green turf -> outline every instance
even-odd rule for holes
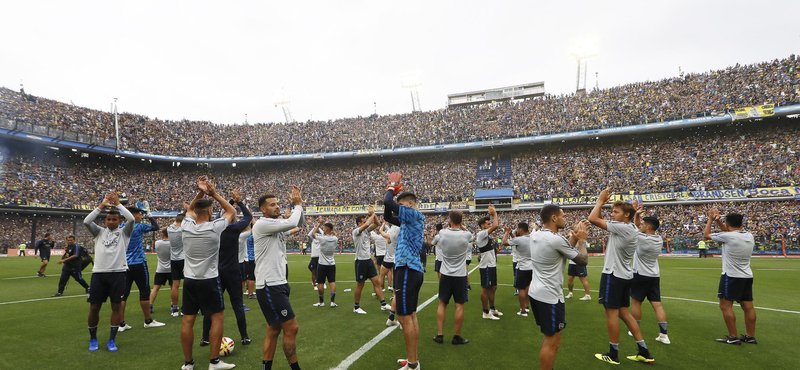
[[[167,291],[162,290],[156,303],[155,319],[168,323],[165,328],[142,329],[142,315],[138,307],[129,307],[126,321],[135,328],[117,336],[118,353],[108,353],[102,345],[108,337],[109,306],[104,306],[99,327],[100,351],[89,353],[86,325],[88,307],[81,289],[73,280],[65,290],[65,298],[0,305],[0,334],[7,347],[0,369],[179,369],[183,361],[179,337],[179,319],[168,315],[169,302]],[[792,369],[797,346],[792,337],[800,326],[800,314],[758,310],[757,345],[730,346],[713,342],[727,332],[716,304],[665,299],[663,303],[668,317],[671,346],[655,342],[658,330],[652,309],[644,306],[643,333],[659,368],[678,369]],[[445,345],[431,341],[436,332],[436,299],[419,313],[421,335],[419,353],[424,369],[538,369],[538,354],[542,336],[531,317],[517,317],[518,300],[513,294],[510,257],[500,257],[498,271],[500,286],[497,296],[497,307],[506,314],[499,322],[481,320],[477,270],[471,277],[475,288],[470,294],[462,336],[472,341],[464,346],[451,346],[453,308],[449,308],[445,332]],[[307,256],[290,256],[291,301],[300,325],[297,347],[300,365],[305,369],[327,369],[335,366],[385,329],[386,315],[380,312],[367,287],[361,304],[370,314],[363,316],[352,313],[353,293],[343,289],[354,288],[352,255],[339,256],[337,308],[316,308],[311,306],[318,297],[308,281]],[[557,369],[604,369],[610,367],[594,359],[594,353],[606,351],[608,346],[603,310],[595,301],[578,301],[576,297],[566,303],[567,322],[556,364]],[[719,275],[720,259],[661,258],[663,296],[715,302]],[[800,312],[800,290],[797,283],[800,260],[753,259],[755,306]],[[33,275],[39,264],[34,258],[2,258],[0,262],[0,303],[45,298],[55,293],[61,265],[49,265],[47,278],[8,279]],[[237,342],[234,354],[226,359],[241,368],[260,369],[265,322],[255,300],[245,300],[250,334],[254,344],[242,347],[233,315],[226,311],[225,334]],[[353,364],[350,369],[396,369],[395,360],[406,355],[401,330],[395,330]],[[420,303],[432,297],[438,290],[432,264],[420,294]],[[592,290],[596,290],[602,257],[590,260],[589,279]],[[620,342],[620,356],[635,354],[634,340],[623,333]],[[204,369],[209,350],[195,344],[195,357],[200,369]],[[274,369],[288,369],[279,346]],[[742,312],[736,307],[739,331],[744,332]],[[623,359],[620,368],[644,366]],[[155,271],[155,257],[150,255],[150,271]],[[201,325],[198,321],[194,335],[199,338]]]

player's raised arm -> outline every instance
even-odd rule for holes
[[[224,212],[222,217],[227,219],[229,224],[235,221],[236,212],[235,208],[218,193],[213,185],[207,180],[198,182],[198,187],[219,203],[222,207]]]
[[[586,240],[588,237],[588,232],[590,225],[589,221],[583,220],[576,224],[573,230],[572,235],[576,240],[576,244],[572,245],[578,248],[578,255],[571,260],[577,265],[584,266],[588,264],[588,255],[587,244]]]
[[[85,218],[83,222],[84,226],[88,229],[91,234],[96,237],[101,232],[102,228],[101,228],[93,222],[97,217],[102,211],[102,210],[111,205],[107,195],[94,210],[89,214]],[[35,251],[36,254],[36,248]]]
[[[512,231],[512,227],[509,225],[505,225],[504,230],[505,231],[502,240],[502,245],[507,246],[509,246],[510,245],[508,241]]]
[[[593,209],[588,219],[590,223],[607,231],[607,222],[603,219],[602,214],[602,207],[607,203],[611,196],[611,193],[609,189],[604,189],[599,195],[596,204]]]
[[[636,209],[636,213],[634,219],[634,223],[638,228],[641,224],[642,220],[642,216],[644,212],[644,207],[643,202],[640,202],[636,199],[633,203],[634,208]]]
[[[488,229],[488,234],[492,234],[499,226],[499,221],[497,213],[495,208],[493,204],[488,207],[488,213],[490,214],[491,218],[491,225]]]
[[[708,220],[704,229],[703,234],[703,238],[707,240],[711,240],[711,234],[712,224],[716,221],[718,221],[720,217],[719,213],[716,209],[712,209],[708,211]]]

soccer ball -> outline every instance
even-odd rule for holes
[[[235,346],[235,343],[231,338],[227,337],[223,337],[221,342],[220,353],[221,356],[226,356],[230,355],[233,351]]]

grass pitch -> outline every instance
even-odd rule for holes
[[[143,329],[143,316],[136,304],[128,307],[126,320],[134,329],[117,335],[118,353],[109,353],[103,348],[108,336],[110,305],[104,304],[98,332],[101,350],[88,352],[87,305],[81,286],[71,280],[62,298],[49,298],[56,290],[61,267],[54,259],[47,271],[48,278],[36,278],[38,258],[0,258],[0,335],[7,348],[1,368],[13,369],[179,369],[183,362],[179,336],[180,319],[169,316],[168,290],[162,289],[156,302],[154,318],[168,325],[161,328]],[[666,369],[796,369],[797,344],[792,338],[800,324],[800,260],[754,258],[752,264],[755,276],[754,294],[758,317],[756,335],[759,345],[732,346],[713,342],[727,333],[716,298],[721,262],[720,258],[660,258],[663,304],[668,315],[670,346],[655,342],[659,330],[652,309],[646,302],[643,307],[642,331],[658,368]],[[462,334],[470,343],[463,346],[451,346],[454,307],[448,307],[444,345],[432,341],[436,333],[436,299],[418,313],[421,333],[419,353],[421,365],[426,369],[538,369],[538,355],[542,336],[532,317],[517,317],[518,301],[511,286],[513,280],[510,256],[499,257],[497,308],[506,314],[500,321],[481,320],[478,270],[470,276],[474,289],[470,292]],[[366,284],[361,304],[368,315],[352,314],[353,293],[343,291],[355,287],[352,255],[337,255],[337,308],[316,308],[317,292],[312,289],[307,264],[310,256],[293,255],[289,257],[292,305],[300,326],[297,349],[302,369],[331,369],[385,330],[387,314],[380,312],[378,303],[371,295],[371,283]],[[603,369],[615,366],[596,361],[593,354],[607,351],[608,341],[603,309],[596,301],[602,257],[593,257],[588,265],[593,301],[578,301],[582,287],[576,279],[576,297],[566,301],[567,322],[556,364],[557,369]],[[251,345],[243,346],[226,296],[225,334],[236,341],[235,352],[224,360],[244,369],[259,369],[266,323],[255,300],[245,300]],[[395,359],[406,356],[401,330],[394,330],[354,362],[349,369],[396,369]],[[620,344],[621,369],[649,366],[628,361],[622,356],[636,354],[634,338],[626,336],[623,323]],[[431,255],[420,298],[420,305],[439,292]],[[209,349],[198,347],[202,324],[199,319],[195,326],[195,359],[198,369],[205,369]],[[288,368],[279,345],[273,368]],[[739,331],[744,332],[743,312],[735,306]],[[155,271],[156,256],[148,256],[151,271]]]

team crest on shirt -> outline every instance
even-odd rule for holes
[[[108,233],[103,241],[103,245],[107,247],[116,245],[120,236],[120,234],[117,230],[117,232],[112,232]]]
[[[281,311],[282,316],[286,317],[288,315],[288,311],[285,309]]]

